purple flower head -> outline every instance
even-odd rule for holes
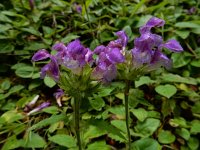
[[[42,49],[40,50],[34,54],[33,58],[32,56],[32,61],[38,61],[46,59],[50,57],[50,55],[48,51],[44,49]]]
[[[57,91],[53,94],[56,99],[58,99],[62,97],[63,95],[64,97],[64,91],[61,89],[57,89]]]
[[[50,59],[52,60],[41,69],[41,78],[43,78],[47,75],[51,77],[56,81],[60,80],[59,79],[59,66],[55,57],[56,56],[51,56]]]
[[[171,65],[171,60],[168,59],[161,51],[163,47],[164,47],[174,52],[179,52],[183,51],[183,49],[179,43],[175,40],[170,40],[165,43],[163,41],[162,37],[156,34],[151,33],[151,28],[154,27],[159,27],[164,25],[165,21],[155,17],[152,17],[145,25],[140,28],[140,30],[141,36],[135,39],[134,42],[134,48],[132,49],[133,67],[137,68],[140,67],[145,66],[150,72],[150,70],[154,70],[162,66],[166,67],[164,68],[169,68]]]
[[[76,5],[76,10],[78,13],[82,13],[82,9],[81,5]]]
[[[123,31],[120,31],[116,32],[116,34],[118,37],[118,39],[110,42],[108,45],[109,48],[115,48],[124,49],[126,46],[128,42],[128,37],[126,33],[124,32],[126,31],[121,30]]]

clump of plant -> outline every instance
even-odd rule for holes
[[[117,78],[126,84],[124,91],[125,105],[127,136],[127,149],[131,149],[131,137],[129,127],[129,112],[128,101],[130,86],[131,82],[136,80],[138,77],[155,70],[161,67],[170,68],[172,62],[166,55],[162,53],[162,49],[166,48],[174,52],[181,52],[183,50],[179,43],[174,39],[164,42],[161,36],[151,32],[151,29],[155,27],[160,27],[164,25],[164,20],[154,17],[152,17],[144,26],[140,27],[140,34],[142,35],[134,40],[134,46],[131,50],[127,50],[128,37],[124,31],[118,31],[116,34],[118,39],[109,42],[107,46],[101,45],[97,46],[93,51],[82,45],[79,39],[74,40],[66,45],[63,43],[57,43],[53,45],[52,50],[56,51],[55,54],[50,54],[47,50],[43,49],[39,50],[32,58],[33,61],[38,61],[47,59],[51,59],[41,70],[41,78],[48,76],[52,78],[61,89],[54,95],[58,98],[65,93],[69,95],[73,98],[74,116],[74,123],[78,147],[81,150],[82,148],[80,133],[80,114],[79,110],[80,106],[80,102],[89,97],[98,90],[99,86],[101,85],[105,86]]]

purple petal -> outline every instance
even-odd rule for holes
[[[147,21],[146,26],[153,27],[159,27],[164,25],[165,23],[165,21],[156,17],[153,17],[151,18]]]
[[[127,44],[129,39],[128,38],[127,33],[126,35],[125,31],[121,30],[123,31],[120,31],[116,32],[116,34],[121,41],[122,46],[125,47],[126,47]]]
[[[67,49],[67,47],[63,44],[65,43],[56,43],[58,44],[54,44],[52,47],[53,50],[60,51],[66,51]]]
[[[172,39],[170,40],[168,40],[164,45],[163,43],[163,47],[164,47],[174,52],[182,52],[183,50],[183,49],[179,43],[180,42],[175,41],[177,40]]]
[[[103,45],[99,45],[101,46],[97,46],[94,50],[94,54],[95,54],[99,55],[101,52],[105,52],[106,51],[106,47]]]
[[[64,95],[64,91],[61,89],[57,89],[57,91],[53,94],[56,99],[58,99]]]
[[[72,57],[76,57],[75,56],[80,54],[83,55],[85,55],[87,53],[87,49],[86,51],[83,45],[82,45],[79,39],[77,39],[71,42],[67,45],[67,48],[71,56],[72,54]]]
[[[113,64],[114,65],[110,65],[106,70],[104,73],[103,78],[103,82],[108,83],[106,82],[111,82],[112,80],[116,78],[117,74],[117,70],[115,65]]]
[[[44,66],[41,70],[41,78],[43,78],[47,75],[48,75],[54,79],[56,81],[60,80],[59,79],[59,67],[56,59],[55,56],[52,56],[50,57],[51,61],[52,62],[50,62]]]
[[[150,18],[147,22],[146,25],[145,25],[141,27],[140,28],[139,30],[141,34],[143,34],[149,32],[150,32],[151,28],[155,27],[159,27],[164,25],[165,23],[165,21],[156,17],[154,17]]]
[[[56,58],[53,56],[49,57],[51,58],[51,62],[48,64],[50,64],[49,73],[50,77],[53,77],[55,81],[58,81],[59,79],[59,68]]]
[[[153,52],[155,53],[154,54],[152,58],[151,62],[149,66],[149,70],[148,68],[149,71],[155,70],[161,67],[162,66],[166,68],[166,69],[170,69],[172,65],[172,63],[170,59],[165,55],[158,50]]]
[[[45,66],[41,68],[41,71],[40,76],[43,80],[44,78],[47,74],[48,71],[50,67],[50,64],[46,64]]]
[[[121,63],[125,61],[125,59],[121,52],[120,53],[120,49],[116,48],[112,49],[106,54],[106,55],[109,61],[111,61],[113,63]]]
[[[50,55],[48,51],[44,49],[42,49],[40,50],[34,54],[33,58],[32,56],[32,61],[38,61],[43,60],[50,57]]]
[[[88,48],[87,47],[88,50],[85,56],[85,61],[90,64],[94,62],[93,56],[93,52]]]
[[[134,48],[133,50],[132,48],[132,52],[131,50],[132,54],[133,64],[135,68],[141,67],[143,64],[149,64],[151,62],[152,56],[153,51],[149,50],[144,51],[140,51],[140,49]]]

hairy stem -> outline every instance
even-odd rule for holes
[[[129,107],[128,102],[129,94],[130,86],[130,82],[128,79],[126,82],[125,92],[124,90],[125,103],[125,107],[126,121],[127,134],[128,142],[126,146],[126,148],[127,150],[131,150],[131,138],[129,126]]]
[[[77,142],[79,149],[80,150],[82,150],[82,147],[80,135],[80,111],[79,113],[80,107],[80,99],[81,101],[80,97],[75,97],[74,100],[74,110],[75,124],[75,130],[76,134]]]

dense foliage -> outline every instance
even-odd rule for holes
[[[73,119],[72,99],[69,94],[57,99],[52,95],[57,89],[56,83],[49,77],[44,77],[44,84],[40,77],[40,66],[44,66],[47,62],[32,63],[31,58],[36,51],[40,49],[45,49],[50,50],[52,45],[57,42],[68,43],[73,40],[79,38],[84,45],[92,50],[98,45],[102,44],[107,45],[109,41],[117,39],[113,34],[122,29],[128,34],[129,40],[128,47],[132,49],[134,39],[139,36],[138,28],[146,23],[147,20],[153,16],[161,18],[167,23],[163,28],[156,28],[154,32],[161,33],[164,40],[173,39],[177,39],[184,48],[184,52],[180,53],[173,53],[166,51],[168,55],[173,61],[173,68],[167,71],[160,69],[141,77],[131,85],[131,89],[129,95],[130,117],[130,121],[132,141],[132,149],[145,150],[166,149],[199,150],[200,128],[200,74],[199,70],[200,64],[200,36],[199,38],[200,28],[198,2],[194,0],[165,0],[161,1],[141,0],[117,0],[113,1],[103,0],[70,1],[58,0],[29,0],[1,0],[0,5],[0,77],[0,146],[2,150],[13,149],[32,149],[36,148],[43,149],[76,149],[76,143]],[[81,136],[85,149],[91,150],[98,149],[106,150],[113,149],[123,149],[127,141],[126,132],[124,101],[123,90],[126,84],[117,80],[104,87],[99,87],[97,92],[81,103],[81,112],[82,116],[81,125]],[[42,104],[52,105],[36,113],[35,109]],[[34,104],[32,100],[38,98]]]

